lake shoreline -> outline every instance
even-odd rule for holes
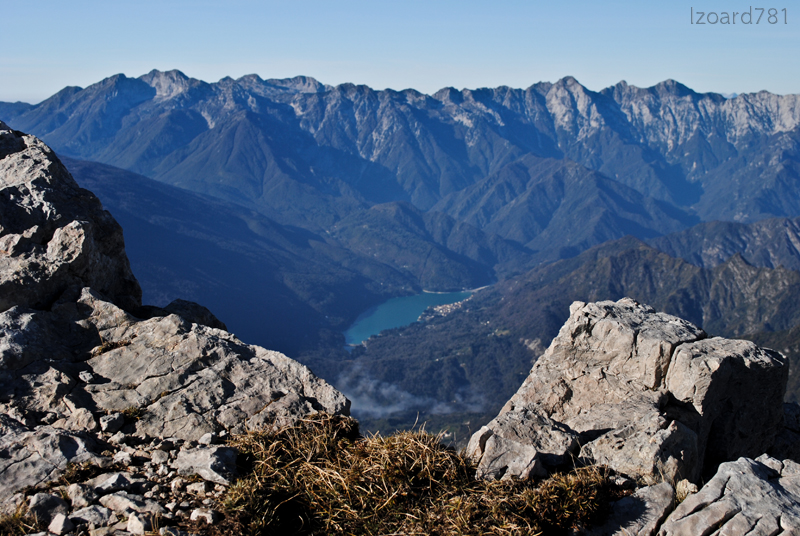
[[[423,289],[421,293],[428,294],[450,294],[458,292],[468,292],[472,294],[481,290],[488,288],[494,284],[494,283],[477,288],[471,289],[463,289],[459,291],[448,292],[440,291],[432,291]]]
[[[369,309],[361,314],[347,330],[343,332],[346,342],[345,347],[348,351],[362,344],[371,337],[377,335],[383,331],[407,326],[419,320],[419,318],[428,308],[454,304],[471,298],[477,291],[487,287],[485,286],[480,288],[453,292],[440,292],[424,290],[419,294],[391,298],[385,302]]]

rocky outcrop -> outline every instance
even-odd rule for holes
[[[800,465],[790,460],[780,461],[765,455],[755,460],[743,457],[734,462],[723,463],[714,477],[697,493],[684,500],[666,520],[659,531],[659,536],[693,536],[704,534],[744,535],[749,534],[800,534]]]
[[[21,488],[40,488],[63,473],[70,464],[89,463],[99,467],[131,461],[131,453],[121,448],[128,444],[182,442],[187,452],[176,457],[170,471],[188,471],[221,485],[228,485],[235,470],[235,452],[225,447],[197,447],[195,441],[270,426],[280,426],[317,411],[348,415],[349,400],[305,367],[282,354],[240,342],[207,308],[179,299],[164,308],[141,307],[139,286],[129,268],[120,227],[91,193],[78,187],[50,149],[35,138],[0,127],[0,503],[7,502]],[[127,475],[116,475],[113,481],[89,487],[101,497],[99,505],[84,493],[76,505],[114,510],[121,504],[139,504],[133,499],[108,493],[126,493],[131,482]],[[59,518],[59,530],[88,516],[104,516],[93,510]],[[115,445],[121,457],[107,460]]]
[[[46,422],[62,429],[92,431],[99,430],[101,415],[125,412],[133,416],[122,431],[146,436],[197,439],[206,433],[224,430],[235,433],[277,421],[287,421],[298,415],[321,410],[333,413],[346,412],[349,404],[343,395],[311,373],[309,369],[279,353],[244,344],[228,332],[189,322],[175,314],[140,321],[91,290],[85,287],[75,301],[67,299],[57,302],[50,311],[36,311],[14,307],[0,315],[0,390],[7,398],[6,407],[13,408],[26,424]]]
[[[630,495],[618,501],[613,505],[608,519],[605,524],[589,531],[589,536],[651,536],[655,534],[661,524],[674,507],[675,499],[675,490],[669,483],[663,482],[652,486],[647,486],[640,488]]]
[[[96,442],[89,438],[49,426],[27,427],[8,415],[0,414],[0,486],[0,505],[17,490],[36,486],[57,478],[66,468],[68,463],[94,462],[98,459]]]
[[[0,312],[13,306],[47,308],[68,288],[88,286],[102,293],[122,308],[132,310],[141,305],[141,290],[131,271],[124,247],[122,229],[92,193],[79,187],[49,147],[36,138],[13,130],[0,121],[0,271]]]
[[[745,456],[757,457],[771,446],[783,421],[782,400],[789,368],[783,356],[745,341],[710,338],[695,325],[624,298],[617,302],[573,303],[570,317],[518,391],[495,419],[473,436],[468,451],[479,463],[479,474],[492,478],[506,478],[530,475],[529,467],[552,467],[571,455],[605,465],[619,472],[652,483],[685,478],[694,481],[721,462]],[[500,452],[494,446],[503,443]]]

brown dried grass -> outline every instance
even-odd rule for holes
[[[26,507],[23,505],[17,508],[14,513],[0,516],[0,536],[15,536],[35,533],[45,530],[46,527],[33,515],[28,512]]]
[[[230,489],[224,502],[226,521],[213,529],[221,534],[278,535],[507,535],[558,534],[589,525],[603,517],[609,500],[610,483],[605,472],[597,468],[585,468],[554,476],[537,485],[530,481],[487,482],[474,480],[475,467],[464,455],[442,445],[437,437],[421,431],[406,431],[387,436],[360,437],[356,420],[338,416],[316,415],[276,432],[253,433],[235,438],[232,445],[239,449],[245,475]]]

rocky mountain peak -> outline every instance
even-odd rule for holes
[[[575,78],[568,76],[555,83],[546,94],[546,104],[556,126],[578,140],[582,140],[592,135],[605,125],[605,121],[596,104],[596,95],[580,84]]]
[[[284,79],[267,79],[265,83],[275,86],[287,89],[297,93],[318,93],[328,91],[332,89],[332,87],[324,84],[311,77],[305,76],[296,76],[296,77]]]
[[[680,97],[693,96],[698,95],[696,92],[684,85],[672,79],[667,79],[650,88],[660,95],[668,95]]]
[[[463,101],[463,97],[460,91],[452,87],[447,87],[441,89],[431,96],[435,99],[447,103],[461,104]]]
[[[757,457],[770,448],[783,423],[783,399],[788,373],[788,361],[780,353],[759,348],[751,342],[708,337],[705,332],[688,322],[626,298],[616,302],[572,303],[569,318],[544,354],[535,363],[529,376],[496,418],[472,437],[469,450],[480,463],[479,473],[491,478],[527,477],[550,466],[566,463],[571,454],[608,466],[619,472],[655,483],[662,479],[697,481],[703,474],[715,471],[717,464],[744,456]]]
[[[162,72],[154,69],[145,75],[141,76],[139,79],[145,82],[156,90],[156,98],[166,100],[177,96],[187,91],[195,80],[191,79],[179,70],[173,70]]]

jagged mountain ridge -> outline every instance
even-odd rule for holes
[[[575,255],[594,245],[629,234],[644,238],[660,235],[670,230],[677,231],[694,222],[694,218],[686,212],[669,208],[666,204],[645,196],[635,190],[568,160],[542,159],[528,154],[484,179],[456,193],[450,194],[436,204],[432,209],[447,213],[477,227],[514,240],[539,253],[537,260],[554,260]]]
[[[622,83],[598,92],[589,91],[570,76],[555,83],[538,83],[524,90],[505,87],[458,91],[450,87],[428,96],[412,90],[382,92],[351,84],[328,87],[308,78],[265,81],[254,75],[208,84],[177,72],[152,72],[136,79],[118,75],[83,89],[70,87],[36,106],[0,104],[11,125],[36,133],[65,155],[115,165],[156,179],[251,206],[282,222],[323,230],[356,209],[391,201],[408,201],[426,211],[447,196],[456,196],[528,155],[572,161],[639,192],[646,198],[647,215],[657,224],[664,214],[652,214],[656,199],[667,203],[660,210],[681,208],[667,220],[685,222],[687,209],[703,220],[753,221],[767,217],[793,217],[800,214],[800,197],[797,192],[799,111],[797,95],[748,94],[729,99],[717,94],[699,94],[672,80],[645,89]],[[538,240],[551,248],[564,232],[552,232]],[[541,208],[537,205],[513,218],[527,218]],[[657,229],[659,234],[675,231],[673,225]],[[487,210],[477,200],[471,211]],[[464,213],[453,204],[452,217]],[[518,228],[513,222],[498,229]]]
[[[682,258],[696,265],[710,268],[718,265],[738,253],[751,265],[775,268],[780,266],[800,272],[800,218],[774,218],[747,224],[717,221],[699,224],[685,230],[649,240],[650,245],[672,256]]]

